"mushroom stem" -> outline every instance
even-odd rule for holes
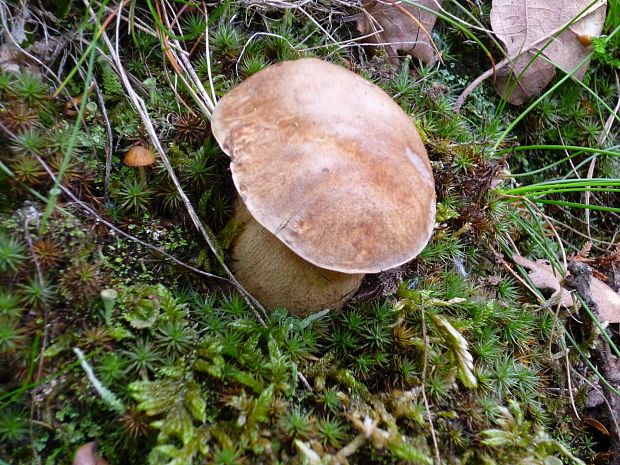
[[[234,220],[244,224],[244,229],[235,240],[232,253],[232,266],[236,279],[256,298],[268,308],[285,308],[297,316],[301,316],[317,312],[328,308],[335,310],[340,308],[359,288],[364,274],[348,274],[321,268],[306,261],[297,255],[253,218],[242,201],[238,199]]]
[[[146,185],[147,184],[145,170],[144,166],[138,166],[138,171],[140,179],[142,182],[142,183]]]

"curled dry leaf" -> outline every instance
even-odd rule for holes
[[[364,41],[380,44],[384,47],[391,63],[395,66],[399,66],[398,50],[421,60],[428,64],[434,63],[439,57],[435,46],[430,35],[436,21],[436,15],[419,7],[405,3],[387,0],[371,0],[364,5],[364,13],[358,16],[357,28],[364,36],[373,34]],[[416,3],[435,11],[439,11],[443,0],[420,0]]]
[[[567,71],[571,71],[591,53],[591,46],[584,42],[579,37],[600,35],[605,21],[606,0],[526,0],[493,0],[491,12],[491,26],[498,39],[504,43],[508,57],[514,58],[513,63],[498,70],[495,84],[497,92],[504,95],[509,103],[517,105],[540,93],[548,84],[555,75],[556,67],[546,60],[550,61]],[[588,66],[587,62],[573,74],[578,79],[582,79]],[[576,17],[580,17],[557,37],[552,38]],[[511,95],[507,95],[514,81],[523,72]],[[528,67],[529,63],[542,48],[542,54]]]
[[[72,465],[108,465],[108,462],[103,458],[97,455],[97,446],[94,441],[85,444],[79,448],[76,452]]]
[[[559,300],[562,306],[570,309],[573,305],[572,297],[569,292],[561,286],[561,277],[559,273],[555,272],[548,260],[539,260],[533,261],[519,255],[514,254],[513,257],[514,262],[531,271],[528,276],[532,282],[538,289],[554,291],[551,297],[553,299],[560,295]],[[592,276],[590,284],[590,288],[593,299],[598,308],[598,317],[601,322],[616,323],[620,323],[620,295],[613,291],[613,289],[603,282]]]
[[[77,116],[79,112],[79,108],[82,102],[84,94],[81,94],[76,97],[71,98],[65,103],[63,111],[65,115],[73,117]]]
[[[562,276],[553,269],[548,260],[540,260],[532,261],[522,256],[514,254],[512,258],[514,262],[530,271],[528,276],[536,288],[541,290],[554,291],[550,298],[556,301],[556,297],[560,296],[559,300],[564,307],[569,308],[573,306],[573,301],[569,291],[561,287],[560,283]]]
[[[584,418],[583,422],[593,427],[599,431],[606,436],[610,437],[610,434],[607,428],[601,423],[597,420],[593,418]]]

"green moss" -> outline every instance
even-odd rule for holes
[[[206,18],[190,6],[177,12],[181,32],[188,35],[181,44],[209,95],[210,73],[217,98],[268,64],[304,56],[318,56],[350,68],[383,87],[416,122],[432,160],[439,204],[435,235],[417,260],[402,269],[403,282],[396,294],[382,276],[367,278],[359,296],[345,310],[299,321],[282,309],[271,312],[264,327],[258,323],[247,302],[222,280],[205,280],[170,262],[157,251],[107,230],[63,197],[48,224],[48,235],[41,235],[31,223],[43,207],[35,202],[20,210],[34,188],[47,197],[50,182],[33,155],[41,155],[56,169],[68,149],[75,120],[64,117],[45,82],[29,75],[0,75],[2,119],[18,95],[28,105],[18,117],[16,137],[0,136],[8,149],[0,158],[16,175],[0,177],[0,228],[0,353],[9,414],[0,420],[0,435],[15,449],[16,464],[33,462],[32,450],[48,463],[69,463],[73,449],[96,438],[110,463],[144,464],[255,463],[345,462],[353,464],[431,463],[437,453],[441,463],[546,464],[575,461],[562,443],[571,443],[582,457],[593,456],[594,445],[567,420],[558,428],[548,419],[563,417],[568,407],[546,387],[557,387],[565,375],[546,355],[562,332],[563,321],[544,308],[529,304],[520,284],[508,275],[499,253],[510,238],[522,253],[540,257],[561,252],[539,215],[520,209],[507,195],[506,171],[535,170],[565,157],[564,150],[539,149],[500,155],[492,146],[521,110],[502,107],[490,86],[479,87],[470,97],[461,116],[453,113],[455,96],[488,64],[478,59],[480,50],[457,29],[442,23],[434,36],[446,63],[437,69],[407,59],[398,71],[385,64],[381,52],[372,60],[348,42],[355,33],[348,21],[324,34],[322,28],[333,19],[324,4],[310,11],[316,23],[296,9],[248,12],[238,4],[226,2],[209,16],[209,57],[204,56]],[[121,58],[143,102],[178,180],[206,227],[219,232],[217,258],[194,230],[181,195],[161,162],[147,172],[146,182],[139,182],[132,169],[122,165],[122,152],[133,144],[150,144],[142,119],[128,102],[115,70],[106,63],[96,70],[113,139],[109,141],[103,108],[90,104],[64,181],[89,205],[131,235],[193,266],[224,274],[219,265],[240,229],[230,218],[235,195],[226,157],[209,134],[203,118],[178,122],[197,109],[191,93],[168,61],[163,67],[163,43],[135,27],[121,34]],[[597,145],[604,133],[605,107],[577,84],[568,82],[543,100],[499,146],[534,144]],[[101,384],[123,403],[123,416],[111,411],[74,363],[72,346],[83,348]],[[32,271],[28,242],[50,239],[59,244],[63,258],[44,265],[44,280]],[[606,45],[588,83],[605,103],[614,106],[617,90],[603,67],[615,45]],[[616,157],[599,156],[595,176],[617,177]],[[35,409],[37,424],[30,425],[21,408],[33,393],[46,399]],[[114,288],[120,295],[112,312],[104,312],[98,288]],[[593,211],[591,224],[610,240],[610,219]],[[560,164],[526,179],[531,183],[567,174]],[[575,230],[583,232],[580,221],[563,212],[546,211]],[[474,17],[488,24],[488,3],[467,5]],[[154,18],[138,7],[135,25],[148,26]],[[34,445],[22,432],[39,424],[55,426],[38,430]],[[83,92],[83,83],[75,77],[70,84],[72,96]],[[577,170],[591,162],[585,153],[573,159]],[[111,184],[104,185],[106,159],[111,156]],[[467,21],[472,19],[450,3],[447,11]],[[42,375],[38,375],[38,353],[45,353]],[[604,193],[603,201],[613,205],[614,193]],[[564,240],[579,245],[569,229]],[[561,198],[576,200],[581,194],[565,193]],[[612,147],[613,134],[599,145]],[[46,329],[47,347],[39,347]]]

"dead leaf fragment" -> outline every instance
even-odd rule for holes
[[[597,420],[593,418],[584,418],[583,422],[593,427],[599,431],[603,434],[609,437],[611,435],[610,434],[607,428]]]
[[[512,256],[514,262],[531,271],[528,275],[534,286],[541,290],[550,290],[554,292],[549,299],[555,299],[560,293],[561,297],[559,300],[562,306],[570,309],[573,305],[573,301],[569,291],[561,287],[560,282],[562,276],[553,269],[548,260],[539,260],[533,261],[519,255],[515,254]]]
[[[497,70],[496,89],[500,95],[504,94],[508,102],[517,105],[540,93],[549,83],[557,70],[554,65],[545,60],[545,58],[567,71],[571,71],[591,53],[591,46],[579,39],[584,36],[596,36],[601,34],[605,20],[606,0],[598,0],[593,5],[591,0],[493,0],[490,16],[492,28],[499,40],[504,43],[508,57],[514,57],[513,64]],[[587,12],[554,39],[554,35],[587,8]],[[578,79],[582,79],[588,66],[588,61],[572,75]],[[505,93],[522,71],[523,73],[510,96]],[[543,53],[527,68],[528,64],[543,47]],[[545,46],[551,40],[550,45]]]
[[[613,291],[613,289],[603,282],[592,276],[591,289],[594,300],[598,308],[598,316],[600,321],[612,323],[620,323],[620,295]]]
[[[72,465],[109,465],[107,461],[103,458],[97,455],[97,446],[95,441],[84,444],[76,452]]]
[[[562,306],[570,309],[573,305],[571,294],[561,285],[561,278],[560,274],[554,271],[548,260],[539,260],[533,261],[514,253],[513,258],[514,262],[530,270],[528,276],[532,282],[538,289],[545,290],[553,290],[552,299],[561,294],[559,300]],[[601,322],[616,323],[620,323],[620,295],[605,283],[593,276],[590,283],[590,289],[592,297],[598,308],[598,318]]]
[[[365,14],[358,15],[357,28],[363,35],[375,34],[364,40],[383,45],[390,61],[395,66],[399,66],[398,50],[421,60],[428,64],[433,64],[439,57],[430,35],[436,21],[436,15],[419,7],[396,1],[389,1],[372,0],[364,5]],[[438,12],[443,0],[418,0],[418,4]]]
[[[64,105],[64,114],[68,116],[73,116],[71,117],[77,116],[79,112],[79,108],[82,102],[84,93],[79,95],[79,96],[70,98]]]

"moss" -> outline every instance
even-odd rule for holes
[[[498,137],[522,110],[504,107],[488,86],[475,90],[460,116],[452,111],[456,95],[487,65],[460,30],[443,23],[435,36],[444,53],[445,66],[433,69],[406,59],[399,71],[387,66],[380,52],[372,59],[362,48],[342,46],[356,33],[347,21],[326,36],[322,28],[334,11],[341,17],[353,13],[338,5],[316,5],[316,23],[296,9],[249,12],[240,5],[226,1],[211,12],[211,23],[190,5],[178,14],[188,56],[205,88],[210,86],[209,69],[216,97],[273,62],[314,55],[345,66],[382,86],[406,112],[414,115],[433,164],[439,203],[436,234],[417,260],[399,270],[397,279],[387,274],[367,278],[360,293],[343,312],[298,320],[282,309],[273,311],[261,327],[246,301],[222,280],[206,280],[169,261],[156,251],[108,229],[62,195],[44,234],[37,225],[52,183],[36,157],[41,157],[58,174],[73,136],[75,120],[61,112],[63,101],[52,99],[48,82],[30,74],[0,75],[0,119],[14,134],[0,133],[5,151],[0,154],[0,399],[0,452],[18,464],[39,461],[68,464],[75,448],[95,438],[110,463],[142,464],[347,462],[353,464],[432,463],[437,453],[441,464],[578,463],[570,454],[590,459],[598,450],[587,433],[578,431],[559,392],[566,373],[548,358],[549,347],[560,352],[563,321],[548,309],[529,303],[526,292],[507,270],[500,253],[511,240],[525,254],[540,258],[561,253],[541,216],[505,195],[510,183],[505,173],[545,169],[526,178],[529,184],[565,175],[564,151],[538,148],[509,154],[498,150],[529,144],[596,146],[604,135],[605,104],[614,106],[617,90],[605,67],[611,50],[601,50],[588,84],[600,100],[576,83],[567,82],[528,114],[494,150]],[[228,172],[228,161],[212,138],[190,91],[163,59],[165,47],[156,37],[136,28],[122,36],[121,58],[159,135],[178,181],[219,247],[216,258],[195,231],[175,183],[161,163],[149,170],[144,182],[122,163],[123,152],[132,145],[150,143],[142,120],[126,99],[115,69],[102,59],[96,70],[103,99],[90,102],[62,181],[99,214],[133,236],[191,265],[224,276],[220,263],[240,228],[230,220],[235,191]],[[123,415],[112,412],[75,363],[72,347],[82,348],[98,382],[123,404]],[[546,213],[568,226],[561,238],[574,247],[581,246],[582,219],[568,211],[551,206]],[[612,239],[614,219],[591,210],[591,223],[602,240]],[[617,157],[599,156],[594,176],[618,177]],[[114,308],[106,311],[98,291],[109,288],[119,292]],[[467,6],[484,25],[488,22],[488,3]],[[608,206],[618,201],[616,192],[596,194]],[[138,8],[136,25],[151,24],[153,18]],[[69,84],[73,96],[83,92],[83,83],[74,77]],[[576,168],[592,162],[584,152],[572,158]],[[204,25],[209,24],[210,56],[205,56]],[[468,21],[472,19],[450,3],[448,12]],[[109,186],[104,184],[107,157],[111,158]],[[580,193],[566,193],[560,199],[578,202]],[[614,131],[599,145],[611,148]],[[76,18],[67,17],[55,26],[63,28]],[[35,441],[32,445],[24,428],[32,428]],[[23,414],[33,406],[35,423]],[[575,396],[580,408],[586,393]],[[114,139],[108,141],[107,117]]]

